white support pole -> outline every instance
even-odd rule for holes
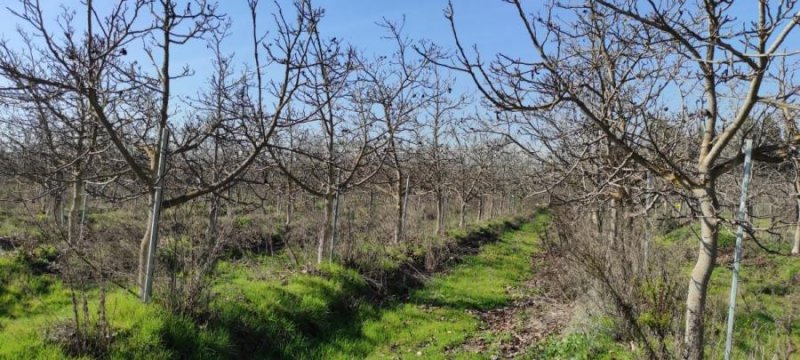
[[[732,349],[734,321],[735,305],[738,287],[738,277],[742,252],[742,243],[744,232],[744,223],[747,218],[747,194],[749,185],[751,180],[752,158],[752,140],[749,139],[745,141],[744,153],[745,151],[744,171],[741,189],[741,194],[738,215],[738,223],[736,235],[736,241],[733,266],[732,283],[730,293],[729,309],[727,321],[727,331],[725,351],[725,359],[730,360]]]
[[[145,277],[145,281],[142,285],[141,294],[141,298],[143,302],[149,302],[152,293],[153,271],[155,254],[159,237],[159,225],[161,206],[163,195],[163,190],[164,176],[166,169],[166,165],[169,131],[167,127],[162,128],[161,142],[159,149],[158,170],[154,190],[154,195],[153,212],[150,227],[150,234],[147,257]]]

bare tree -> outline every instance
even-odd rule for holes
[[[466,119],[459,119],[455,113],[464,108],[467,102],[466,97],[453,95],[453,79],[446,78],[440,69],[434,69],[431,82],[430,100],[421,116],[424,114],[425,119],[420,119],[422,126],[415,130],[418,145],[417,156],[420,168],[418,172],[422,178],[418,180],[431,190],[436,201],[435,230],[436,235],[443,235],[445,230],[446,208],[446,198],[452,175],[450,164],[455,160],[451,150],[453,143],[449,138],[457,135],[455,131],[456,127],[466,127]]]
[[[20,34],[29,50],[15,50],[9,42],[0,43],[0,73],[5,78],[44,93],[58,92],[72,95],[87,104],[91,119],[99,125],[126,166],[123,172],[132,175],[140,186],[140,194],[151,194],[155,181],[154,170],[158,168],[158,152],[152,144],[158,144],[163,129],[172,126],[171,118],[183,115],[172,101],[171,85],[175,79],[193,75],[188,66],[175,73],[171,53],[174,47],[210,37],[219,32],[223,16],[218,14],[215,6],[205,1],[191,1],[181,8],[173,1],[115,2],[106,15],[99,14],[91,1],[86,3],[86,29],[80,36],[72,25],[73,17],[68,10],[60,17],[64,32],[63,36],[46,22],[43,8],[37,0],[20,0],[21,10],[13,12],[35,33],[36,37]],[[257,1],[249,1],[253,23],[253,69],[235,85],[227,85],[223,91],[235,88],[235,93],[226,92],[223,110],[224,121],[210,117],[200,124],[190,121],[178,135],[169,157],[180,158],[211,140],[220,128],[232,134],[241,147],[242,152],[230,161],[223,177],[212,180],[201,177],[190,185],[169,189],[170,196],[163,200],[162,207],[169,208],[231,186],[241,177],[267,146],[291,97],[298,88],[311,44],[308,35],[308,24],[302,15],[295,24],[287,21],[281,9],[275,14],[277,32],[269,47],[256,28]],[[139,282],[142,283],[144,261],[149,242],[149,234],[145,234],[141,242]],[[136,59],[126,58],[135,51],[154,66],[153,72],[146,72]],[[276,64],[276,75],[270,84],[264,77],[264,69]],[[135,152],[136,147],[142,149],[149,161],[144,164]],[[297,3],[294,9],[300,14],[307,11],[304,3]],[[140,39],[146,44],[140,49],[134,50],[134,42]],[[267,109],[266,94],[275,100],[271,109]]]
[[[735,139],[747,130],[744,126],[751,113],[767,95],[768,87],[764,85],[775,58],[795,55],[793,50],[782,51],[782,47],[800,18],[793,3],[770,4],[767,0],[754,3],[756,17],[750,21],[729,16],[732,2],[704,1],[700,3],[672,2],[667,3],[599,0],[577,3],[569,2],[550,5],[539,15],[528,15],[519,0],[507,1],[517,12],[537,57],[529,60],[500,54],[490,65],[468,52],[458,34],[452,5],[447,12],[456,46],[454,61],[440,64],[468,75],[488,102],[500,110],[520,112],[547,112],[556,116],[577,112],[603,135],[622,158],[617,157],[616,164],[635,163],[677,188],[689,193],[699,203],[701,235],[700,247],[689,285],[686,306],[685,357],[692,359],[703,358],[704,312],[709,279],[715,263],[720,214],[716,182],[719,177],[742,162]],[[658,135],[661,128],[680,129],[683,134],[699,134],[693,149],[685,153],[695,158],[692,162]],[[758,144],[753,155],[757,161],[783,161],[789,152],[785,150],[790,144]],[[688,112],[669,110],[675,105],[668,94],[680,94]],[[704,123],[698,130],[695,124],[698,118]],[[544,121],[533,126],[549,126]],[[571,16],[559,17],[559,11]]]
[[[452,156],[454,160],[451,165],[452,173],[452,189],[459,199],[459,227],[463,228],[466,224],[466,215],[468,204],[480,196],[481,186],[484,180],[483,178],[492,166],[496,171],[505,168],[504,164],[490,164],[487,160],[487,151],[500,150],[482,146],[486,141],[480,134],[474,133],[474,129],[453,130],[452,134],[455,144]]]
[[[395,44],[395,52],[389,56],[380,56],[372,62],[361,58],[359,62],[360,73],[357,80],[359,111],[380,126],[380,131],[386,132],[385,151],[387,171],[382,172],[383,178],[381,190],[394,198],[396,215],[393,238],[395,245],[403,239],[406,193],[410,175],[406,174],[404,152],[411,144],[408,136],[417,126],[417,116],[431,100],[429,83],[431,70],[429,61],[416,57],[411,48],[411,42],[402,33],[402,25],[385,20],[381,25],[388,33],[387,39]]]
[[[369,166],[379,148],[378,139],[382,134],[376,132],[373,126],[374,120],[352,101],[358,101],[354,88],[355,76],[358,72],[355,50],[334,38],[324,39],[321,33],[321,22],[324,12],[320,9],[313,9],[309,1],[303,1],[310,10],[304,15],[309,25],[311,41],[309,56],[314,60],[303,73],[303,86],[296,95],[297,110],[291,120],[291,126],[302,127],[312,136],[302,145],[287,148],[276,145],[270,146],[270,153],[279,167],[292,181],[310,194],[324,199],[325,223],[318,242],[317,263],[322,262],[325,246],[335,238],[335,199],[346,189],[359,186],[369,180],[380,167]],[[307,166],[294,169],[289,163],[299,160]]]

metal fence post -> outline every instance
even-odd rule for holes
[[[745,153],[744,170],[738,214],[738,223],[736,235],[736,241],[733,266],[732,275],[732,283],[730,293],[729,310],[727,320],[727,330],[725,352],[725,359],[729,360],[731,357],[733,336],[735,305],[738,287],[738,276],[742,254],[742,243],[744,232],[744,223],[747,218],[746,214],[747,210],[747,194],[749,185],[751,180],[752,158],[752,140],[746,140],[744,149]]]

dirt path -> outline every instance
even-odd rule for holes
[[[552,335],[558,335],[567,327],[574,310],[574,306],[563,293],[556,281],[559,270],[555,264],[557,259],[553,256],[543,253],[538,253],[532,257],[532,277],[519,287],[506,289],[515,300],[508,306],[482,311],[475,311],[474,314],[480,318],[482,332],[470,338],[464,345],[464,351],[468,353],[490,354],[491,359],[504,358],[515,358],[527,353],[537,343]]]

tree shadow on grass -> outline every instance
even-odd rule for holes
[[[346,274],[347,270],[331,267],[332,271],[323,271],[319,276],[305,275],[297,276],[284,285],[258,286],[251,289],[225,289],[226,293],[215,301],[205,326],[208,331],[227,335],[228,345],[209,349],[210,355],[205,358],[268,359],[311,358],[318,349],[333,343],[361,342],[361,325],[364,321],[377,315],[377,311],[360,306],[365,296],[363,283],[354,283],[352,274]],[[196,339],[174,333],[187,330],[168,326],[163,337],[173,342],[167,346],[176,350],[177,358],[196,358],[198,354],[195,350],[204,344],[196,344]],[[360,348],[362,353],[371,347],[361,344]]]
[[[378,348],[400,346],[423,346],[441,349],[463,340],[464,334],[477,321],[463,309],[484,309],[500,306],[506,302],[502,294],[458,292],[456,288],[446,289],[447,282],[434,284],[447,295],[457,294],[450,299],[430,296],[434,291],[419,292],[426,283],[408,274],[408,267],[398,267],[395,273],[383,274],[389,279],[400,281],[392,287],[391,300],[375,306],[375,293],[357,272],[329,263],[314,275],[297,275],[284,284],[266,284],[258,280],[237,281],[235,286],[223,286],[220,294],[213,304],[202,334],[185,336],[192,331],[180,323],[165,327],[163,337],[178,358],[251,359],[294,359],[365,358]],[[506,222],[487,228],[481,228],[457,239],[457,252],[464,255],[447,265],[452,266],[478,251],[483,245],[499,241],[503,232],[519,228],[518,223]],[[502,256],[494,259],[470,258],[469,266],[490,268],[505,260]],[[465,282],[453,285],[469,285],[469,280]],[[202,343],[202,335],[208,343]]]

